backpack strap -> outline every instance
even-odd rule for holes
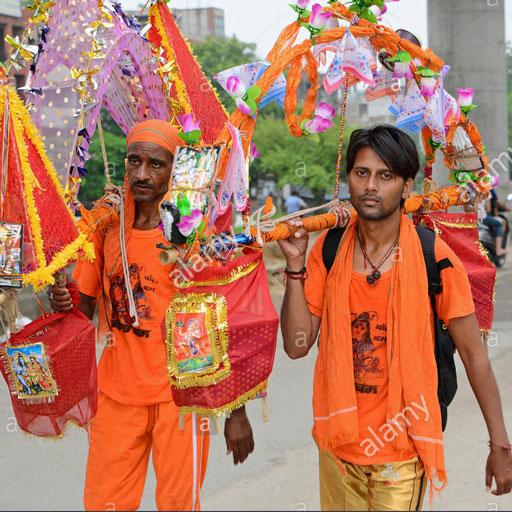
[[[324,240],[322,251],[322,257],[324,265],[328,273],[329,273],[334,263],[337,253],[338,248],[342,237],[345,231],[345,227],[340,228],[333,228],[329,230]]]
[[[416,230],[421,242],[427,272],[429,295],[432,297],[442,292],[442,283],[440,274],[443,269],[453,267],[453,265],[449,259],[445,258],[437,263],[435,253],[435,233],[433,230],[423,226],[416,226]]]

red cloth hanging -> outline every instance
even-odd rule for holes
[[[455,213],[433,212],[428,214],[415,216],[415,222],[437,230],[442,238],[457,255],[462,262],[467,272],[471,286],[477,319],[481,330],[488,331],[492,328],[494,313],[494,294],[496,279],[496,268],[483,253],[484,250],[479,241],[478,228],[478,218],[476,213]]]
[[[250,251],[240,257],[228,260],[225,266],[210,266],[192,277],[194,285],[185,289],[173,299],[170,309],[174,308],[173,322],[168,322],[167,348],[169,356],[172,342],[169,335],[169,328],[175,328],[174,346],[185,345],[185,351],[191,347],[204,362],[212,352],[211,346],[227,335],[227,351],[223,351],[222,342],[218,344],[218,352],[208,375],[202,378],[197,372],[185,372],[181,384],[176,375],[176,361],[168,358],[173,396],[175,403],[186,412],[192,411],[204,414],[218,414],[238,407],[264,390],[269,376],[272,370],[275,353],[279,319],[272,302],[268,287],[266,270],[260,252]],[[190,305],[195,302],[205,304],[205,309],[216,310],[215,320],[210,326],[206,320],[201,333],[201,319],[195,306]],[[196,335],[186,329],[190,323],[196,327]],[[227,318],[222,319],[222,307],[226,307]],[[187,333],[191,333],[193,338],[187,337]],[[210,334],[206,340],[205,332]]]
[[[20,332],[11,336],[9,341],[0,345],[0,365],[2,373],[11,391],[12,406],[20,428],[26,432],[39,436],[48,437],[62,435],[67,421],[74,421],[81,426],[87,426],[94,416],[97,408],[97,380],[94,324],[75,307],[68,313],[55,313],[43,316],[29,324]],[[56,396],[51,396],[53,384],[59,392]],[[29,367],[31,353],[33,358],[33,372]],[[23,364],[19,365],[20,353]],[[40,345],[44,346],[42,354]]]

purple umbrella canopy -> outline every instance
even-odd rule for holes
[[[85,163],[89,157],[87,150],[97,125],[101,107],[106,108],[114,120],[126,134],[136,122],[149,118],[169,120],[168,104],[162,80],[156,71],[162,64],[153,56],[149,42],[139,34],[135,21],[127,18],[117,3],[113,3],[113,10],[107,10],[98,0],[56,0],[47,27],[43,27],[43,36],[39,46],[40,50],[25,87],[28,101],[33,105],[31,114],[44,140],[48,154],[54,163],[62,185],[72,189],[70,181],[76,184],[85,172]]]

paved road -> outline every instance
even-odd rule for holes
[[[249,414],[255,430],[256,451],[244,465],[235,468],[226,454],[223,435],[213,436],[208,472],[202,495],[203,509],[208,510],[314,510],[319,508],[316,449],[310,436],[312,380],[314,357],[299,361],[290,361],[283,354],[280,340],[275,369],[270,383],[269,394],[270,421],[263,424],[260,402],[249,404]],[[59,510],[80,509],[87,448],[85,432],[72,427],[62,440],[51,441],[34,438],[16,430],[6,389],[0,386],[0,510]],[[496,498],[484,491],[484,465],[487,452],[487,436],[482,419],[466,378],[462,371],[459,391],[450,409],[450,418],[446,434],[447,466],[450,482],[442,497],[435,500],[432,510],[512,510],[512,497]],[[501,389],[508,426],[512,430],[512,267],[500,271],[496,297],[496,319],[494,330],[497,334],[495,346],[488,348]],[[142,505],[142,509],[152,509],[154,505],[154,475],[149,473]],[[275,299],[277,307],[280,300],[277,292]]]

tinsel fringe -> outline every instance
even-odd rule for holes
[[[47,264],[44,251],[40,217],[37,211],[34,194],[34,189],[40,185],[31,168],[28,158],[28,153],[24,138],[24,132],[36,149],[61,199],[65,204],[64,192],[51,161],[47,157],[39,135],[32,123],[26,109],[14,90],[8,89],[9,103],[14,134],[20,159],[27,213],[30,224],[32,237],[34,242],[37,263],[39,268],[23,276],[23,285],[33,285],[35,292],[49,285],[54,284],[54,274],[79,257],[89,260],[94,259],[94,247],[83,234],[79,234],[75,241],[65,247]],[[71,219],[74,223],[74,218],[70,208],[66,206]]]
[[[258,394],[266,388],[267,384],[267,379],[252,389],[231,402],[223,406],[216,408],[211,408],[188,406],[180,407],[180,414],[196,413],[196,414],[207,417],[218,417],[222,415],[230,413],[242,407],[246,402],[257,398]]]

